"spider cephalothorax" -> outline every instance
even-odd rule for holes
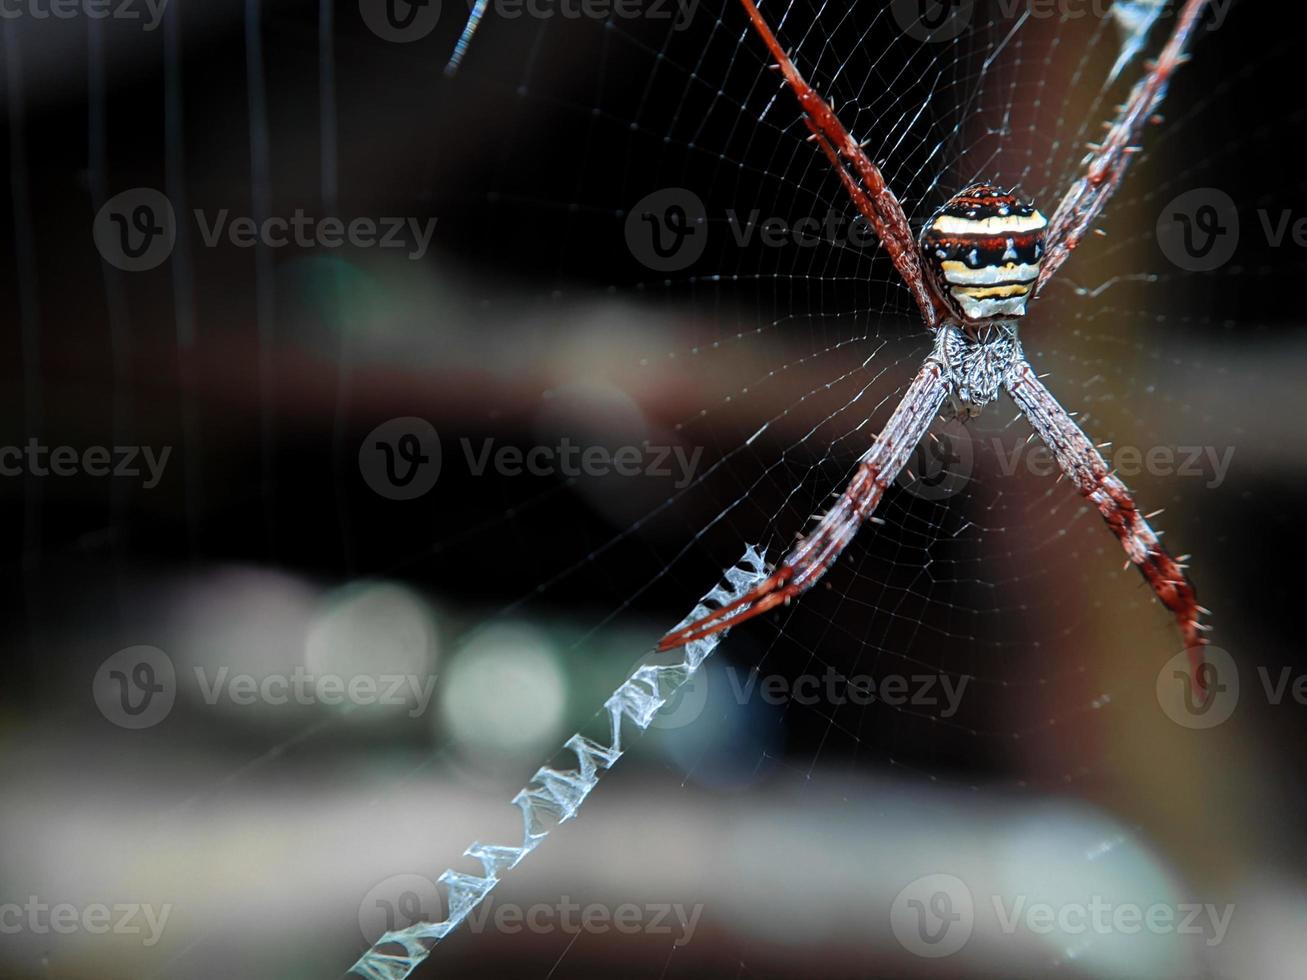
[[[996,400],[1004,385],[1010,382],[1013,370],[1023,356],[1015,324],[1007,323],[985,324],[973,326],[965,332],[948,324],[940,328],[935,353],[944,369],[953,390],[952,399],[958,418],[964,420],[977,417],[985,406]]]
[[[972,185],[954,196],[927,224],[921,235],[920,248],[936,291],[949,310],[965,325],[1008,320],[1025,315],[1027,302],[1038,277],[1044,252],[1044,232],[1048,222],[1035,206],[1014,194],[984,183]]]

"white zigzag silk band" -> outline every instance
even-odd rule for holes
[[[457,927],[482,902],[506,872],[514,867],[556,827],[575,816],[603,772],[611,768],[622,754],[622,718],[626,718],[643,732],[659,710],[694,674],[725,635],[724,631],[693,641],[682,648],[683,660],[671,665],[641,665],[609,697],[596,718],[608,717],[609,741],[607,745],[578,733],[571,736],[563,745],[575,755],[577,768],[562,771],[542,766],[511,802],[521,810],[523,821],[523,843],[514,846],[473,843],[463,854],[482,863],[482,876],[446,869],[437,880],[446,887],[447,918],[440,922],[421,922],[383,934],[349,971],[371,980],[398,980],[407,976],[425,959],[435,945]],[[736,566],[725,571],[724,582],[714,587],[674,629],[681,629],[727,603],[735,601],[763,581],[769,573],[760,554],[750,545]]]

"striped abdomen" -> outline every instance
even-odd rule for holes
[[[1044,231],[1048,222],[1032,204],[987,184],[971,186],[951,199],[929,222],[921,237],[921,251],[941,297],[962,322],[1004,320],[1023,316],[1044,254]]]

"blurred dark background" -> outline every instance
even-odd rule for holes
[[[398,875],[438,876],[474,839],[510,842],[521,829],[509,798],[752,542],[776,557],[847,476],[930,346],[879,248],[738,246],[728,216],[854,216],[734,3],[701,3],[680,30],[658,18],[487,17],[456,76],[441,73],[464,19],[449,2],[426,37],[398,44],[370,30],[358,4],[172,3],[161,23],[7,15],[2,21],[5,104],[2,446],[170,448],[159,479],[5,474],[5,675],[0,691],[0,902],[171,904],[163,939],[28,929],[7,933],[0,976],[339,976],[368,945],[362,907]],[[1002,467],[1028,431],[998,404],[966,433],[974,456],[947,498],[898,484],[828,578],[829,587],[730,636],[683,705],[643,737],[590,801],[494,893],[502,902],[703,906],[692,942],[660,932],[461,931],[439,945],[417,976],[1214,976],[1293,976],[1303,939],[1301,705],[1292,692],[1307,664],[1292,632],[1299,581],[1303,252],[1291,229],[1307,212],[1298,148],[1297,20],[1237,2],[1197,42],[1109,215],[1029,316],[1022,335],[1030,357],[1095,438],[1142,449],[1196,447],[1231,460],[1221,479],[1145,471],[1127,480],[1191,571],[1240,686],[1228,721],[1186,727],[1160,690],[1180,639],[1098,519],[1064,482]],[[866,139],[916,225],[972,178],[1018,184],[1049,212],[1141,64],[1103,88],[1121,40],[1111,18],[1021,19],[1015,6],[982,2],[956,40],[923,43],[906,34],[884,4],[763,8],[855,134]],[[988,895],[1234,906],[1219,943],[1172,935],[1003,935]],[[285,675],[296,669],[434,677],[422,710],[204,702],[193,671]],[[193,210],[213,216],[394,216],[435,226],[429,249],[207,246]],[[560,442],[679,448],[695,472],[631,477],[476,473],[468,452]],[[936,872],[959,876],[976,896],[976,936],[948,960],[915,957],[890,929],[892,901],[909,882]],[[959,708],[738,697],[750,677],[965,676]],[[707,212],[705,254],[666,273],[640,264],[624,231],[632,207],[664,187],[693,191]],[[162,191],[178,214],[168,260],[139,273],[117,268],[92,238],[97,213],[136,187]],[[130,729],[96,698],[110,656],[143,645],[161,650],[177,673],[176,703],[158,723]],[[438,435],[439,479],[411,501],[377,492],[360,457],[380,425],[424,418]],[[1173,201],[1200,188],[1238,232],[1231,256],[1212,271],[1178,265],[1155,233]]]

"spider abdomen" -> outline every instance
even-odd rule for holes
[[[971,323],[1010,319],[1023,316],[1044,255],[1044,231],[1048,223],[1033,204],[985,183],[971,186],[952,198],[928,223],[921,237],[921,249],[939,295],[961,321]]]

